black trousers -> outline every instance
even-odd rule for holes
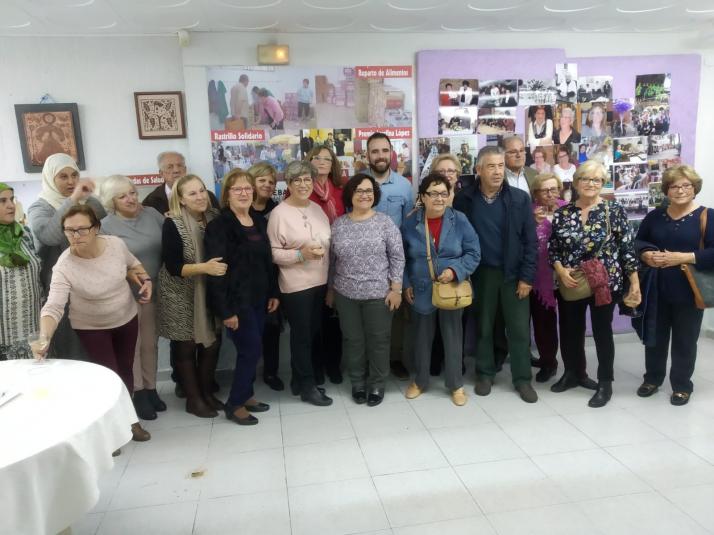
[[[263,367],[263,377],[277,376],[279,365],[279,355],[280,335],[282,331],[282,319],[283,321],[282,307],[268,315],[265,322],[262,339]]]
[[[313,363],[315,376],[318,384],[324,383],[324,374],[332,375],[340,372],[342,356],[342,335],[340,323],[336,308],[331,308],[324,304],[324,298],[323,300],[321,314],[321,327],[318,332],[315,340],[313,344]]]
[[[574,301],[565,301],[558,291],[557,295],[560,330],[560,343],[561,353],[566,371],[573,371],[583,378],[586,366],[584,344],[586,325],[586,311],[589,306],[593,335],[598,361],[598,368],[597,375],[598,381],[614,381],[614,355],[615,351],[612,327],[613,313],[617,299],[613,295],[613,300],[609,305],[595,306],[595,297]]]
[[[657,303],[656,336],[656,346],[645,348],[646,371],[643,381],[660,386],[665,379],[667,361],[671,337],[671,355],[670,382],[674,392],[685,392],[690,393],[694,390],[691,378],[694,371],[697,352],[697,344],[704,312],[693,305],[668,303],[660,298]]]
[[[323,285],[296,292],[282,294],[283,309],[290,325],[290,341],[292,378],[291,383],[295,384],[304,393],[316,385],[315,381],[313,361],[314,344],[320,333],[322,321],[322,310],[327,286]]]
[[[536,346],[538,350],[541,368],[556,369],[558,365],[556,356],[558,349],[558,333],[557,326],[558,322],[556,309],[551,309],[542,303],[534,291],[530,293],[530,309],[534,335]]]

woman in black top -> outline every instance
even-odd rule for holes
[[[209,307],[220,318],[236,348],[237,354],[233,380],[229,398],[225,408],[226,417],[240,425],[252,425],[259,422],[250,412],[265,412],[270,406],[254,399],[253,384],[257,364],[262,352],[262,337],[266,314],[274,311],[278,308],[276,271],[272,261],[271,246],[266,233],[267,224],[264,218],[250,211],[257,191],[251,174],[236,168],[225,176],[222,186],[221,203],[223,207],[219,216],[207,226],[205,236],[206,251],[210,257],[222,257],[228,266],[227,272],[221,276],[210,276],[208,282]]]
[[[662,179],[662,190],[669,200],[669,206],[651,211],[640,224],[635,243],[639,257],[650,268],[642,272],[646,298],[643,308],[644,314],[641,321],[645,331],[641,332],[645,345],[646,371],[644,381],[636,393],[641,397],[648,397],[655,393],[664,381],[671,336],[671,359],[670,380],[673,392],[670,400],[673,405],[683,405],[688,402],[693,390],[692,377],[694,370],[703,312],[695,306],[694,295],[681,268],[681,264],[691,264],[697,269],[714,270],[714,210],[699,205],[694,199],[702,188],[702,180],[693,168],[684,165],[667,168]],[[703,237],[701,231],[702,216],[707,218]]]

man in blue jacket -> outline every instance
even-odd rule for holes
[[[509,346],[513,384],[523,400],[530,403],[537,402],[537,395],[531,384],[529,298],[535,274],[537,251],[537,238],[529,195],[524,191],[510,186],[505,179],[504,151],[499,147],[487,146],[479,152],[476,168],[478,178],[474,184],[462,190],[455,199],[453,207],[465,214],[479,236],[482,256],[480,265],[472,277],[475,289],[474,309],[477,325],[476,394],[484,396],[490,393],[496,372],[494,360],[493,328],[499,303],[503,310]]]

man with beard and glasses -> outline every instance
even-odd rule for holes
[[[381,198],[375,209],[388,215],[399,229],[413,207],[415,200],[415,195],[411,184],[406,178],[391,170],[392,145],[388,136],[377,131],[367,139],[367,153],[369,168],[369,173],[380,184]],[[390,360],[390,366],[393,374],[398,378],[404,380],[409,379],[409,374],[403,363],[404,356],[409,354],[407,343],[410,338],[407,334],[408,313],[407,304],[403,303],[395,313],[392,324]]]

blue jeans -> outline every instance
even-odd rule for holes
[[[253,384],[255,377],[257,364],[262,352],[262,336],[265,322],[267,302],[244,310],[239,317],[239,326],[238,330],[226,329],[228,334],[234,344],[237,352],[233,380],[228,400],[228,404],[234,407],[241,406],[254,395]]]

